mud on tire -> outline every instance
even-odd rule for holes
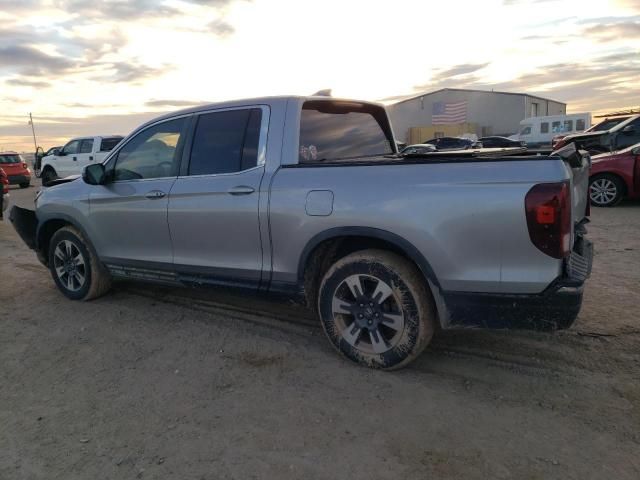
[[[326,273],[321,281],[318,299],[318,311],[323,328],[332,345],[342,354],[353,361],[366,366],[388,370],[401,368],[419,356],[431,339],[435,330],[436,312],[432,296],[423,277],[415,265],[395,253],[372,249],[353,253],[337,261]]]
[[[111,278],[109,273],[99,260],[93,248],[80,232],[75,227],[67,226],[55,232],[51,239],[49,246],[49,269],[56,285],[63,294],[72,300],[90,300],[103,295],[108,291],[111,285]]]

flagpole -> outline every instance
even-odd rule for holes
[[[34,144],[34,151],[37,151],[37,145],[36,138],[33,121],[31,111],[29,114],[29,123],[31,126]]]

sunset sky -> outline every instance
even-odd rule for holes
[[[408,95],[445,87],[466,87],[534,93],[567,103],[569,112],[600,112],[640,106],[640,0],[561,1],[551,0],[501,0],[428,2],[420,0],[371,1],[363,0],[0,0],[0,149],[34,150],[27,114],[33,112],[39,144],[46,149],[73,136],[91,134],[126,134],[138,124],[163,112],[190,105],[244,97],[285,94],[308,94],[330,87],[336,96],[389,102]]]

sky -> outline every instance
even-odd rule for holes
[[[139,124],[162,113],[198,104],[232,99],[284,94],[307,95],[331,87],[334,96],[388,102],[439,88],[472,88],[531,93],[568,103],[568,112],[603,112],[640,106],[640,0],[448,0],[444,2],[417,0],[372,1],[359,0],[0,0],[0,150],[34,151],[27,113],[33,114],[38,143],[46,149],[79,135],[127,134]]]

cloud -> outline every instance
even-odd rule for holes
[[[74,66],[75,63],[64,57],[49,55],[34,48],[25,46],[16,46],[0,47],[0,70],[11,67],[17,67],[22,69],[22,73],[30,75],[59,74],[66,72]]]
[[[203,104],[207,102],[186,100],[168,99],[156,99],[145,102],[145,106],[152,107],[186,107]]]
[[[106,0],[56,0],[53,4],[57,7],[67,12],[72,12],[79,15],[80,19],[94,20],[99,19],[130,20],[152,16],[156,17],[160,16],[164,17],[178,14],[180,11],[174,8],[163,5],[163,3],[156,0],[116,0],[112,1]]]
[[[482,69],[489,65],[489,62],[485,63],[475,64],[462,64],[453,66],[446,69],[439,70],[436,74],[432,76],[432,82],[436,82],[449,79],[451,77],[463,75],[467,75]]]
[[[625,40],[640,39],[640,22],[626,21],[628,22],[613,23],[615,24],[595,25],[587,28],[582,32],[599,42],[609,42],[619,40]]]
[[[234,27],[225,21],[221,19],[216,19],[208,24],[207,29],[220,37],[227,37],[233,34],[235,31]]]
[[[26,79],[22,77],[14,78],[6,80],[5,83],[12,86],[24,87],[41,88],[45,88],[51,85],[49,82],[33,80]]]
[[[104,73],[93,78],[96,79],[115,82],[138,83],[148,78],[162,76],[170,67],[166,65],[160,68],[140,64],[133,62],[120,61],[118,62],[109,62],[102,64]]]
[[[516,5],[529,4],[547,3],[552,2],[556,2],[559,0],[503,0],[503,5],[506,6]]]

